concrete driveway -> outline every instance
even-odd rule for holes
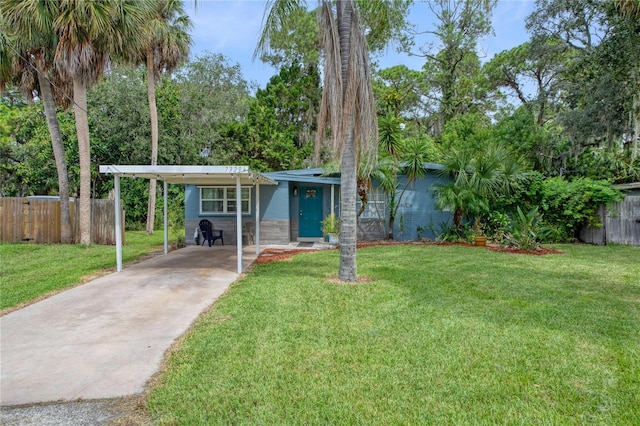
[[[218,298],[238,277],[236,247],[216,245],[212,247],[192,246],[161,255],[126,268],[120,273],[113,273],[8,314],[0,318],[0,406],[11,406],[43,402],[111,398],[137,394],[143,391],[147,381],[158,371],[165,352],[175,340],[185,332],[200,314]],[[249,266],[256,257],[255,247],[246,247],[243,252],[243,268]]]

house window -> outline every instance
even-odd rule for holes
[[[362,219],[378,219],[385,218],[386,214],[386,210],[385,195],[383,190],[379,187],[375,187],[368,192],[368,201],[362,214],[360,217]],[[361,201],[358,198],[357,207],[357,211],[359,211],[362,205]]]
[[[200,187],[200,214],[231,214],[237,212],[236,201],[236,187]],[[251,196],[251,187],[241,187],[241,205],[243,214],[250,214]]]

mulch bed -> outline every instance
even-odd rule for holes
[[[469,247],[478,248],[485,248],[493,251],[509,253],[516,254],[541,255],[556,254],[562,254],[563,252],[559,250],[550,248],[546,248],[541,246],[536,249],[530,250],[519,249],[519,248],[508,246],[502,247],[497,244],[488,244],[484,247],[480,247],[469,243],[436,243],[434,244],[447,245],[452,245]]]
[[[454,245],[480,249],[484,248],[494,251],[515,254],[537,255],[535,256],[554,254],[560,254],[564,252],[556,249],[541,247],[534,250],[524,250],[513,247],[501,247],[496,244],[488,244],[484,247],[480,247],[467,243],[448,243],[428,241],[396,242],[398,241],[373,241],[369,242],[359,242],[357,245],[358,248],[363,248],[382,245],[437,245],[450,246]],[[287,260],[300,253],[308,253],[314,251],[313,249],[266,249],[260,253],[254,263],[259,264],[269,263],[275,261]]]

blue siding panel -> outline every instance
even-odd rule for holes
[[[199,190],[197,186],[193,185],[185,185],[185,219],[195,219],[199,217]]]
[[[439,229],[439,224],[443,222],[452,222],[452,213],[440,211],[435,207],[435,198],[431,191],[431,187],[437,182],[441,182],[448,179],[441,177],[434,173],[430,172],[425,175],[425,178],[409,184],[400,202],[400,206],[397,213],[394,226],[394,236],[396,240],[404,241],[418,239],[417,227],[428,228],[421,233],[421,237],[433,239],[437,236],[431,228]],[[399,191],[403,188],[407,181],[405,176],[399,176]]]
[[[289,220],[289,182],[279,182],[277,186],[264,185],[260,187],[261,199],[260,198],[261,219],[266,220]]]

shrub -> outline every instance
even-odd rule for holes
[[[439,224],[430,226],[435,235],[437,235],[436,240],[443,242],[471,242],[476,234],[471,224],[469,223],[465,223],[459,226],[448,222],[440,222]]]
[[[595,180],[588,178],[582,178],[569,181],[561,177],[545,178],[539,173],[534,172],[526,175],[524,182],[519,182],[514,185],[514,191],[507,195],[502,194],[492,205],[493,212],[505,212],[516,211],[518,206],[524,211],[528,211],[537,206],[540,213],[544,214],[544,224],[550,231],[546,237],[546,241],[559,242],[572,241],[576,239],[582,226],[588,225],[599,226],[599,220],[596,213],[600,205],[622,200],[624,195],[605,180]]]
[[[600,226],[599,219],[596,214],[599,206],[622,200],[624,196],[620,191],[615,189],[608,181],[582,178],[571,181],[567,181],[560,177],[545,179],[540,205],[544,211],[545,221],[550,225],[563,227],[567,236],[573,239],[577,237],[582,226]]]
[[[542,216],[539,212],[537,207],[535,207],[525,214],[518,206],[516,212],[510,220],[508,225],[504,228],[505,234],[505,238],[502,245],[509,245],[526,250],[530,250],[538,248],[541,241],[548,232],[548,228],[543,226]]]

